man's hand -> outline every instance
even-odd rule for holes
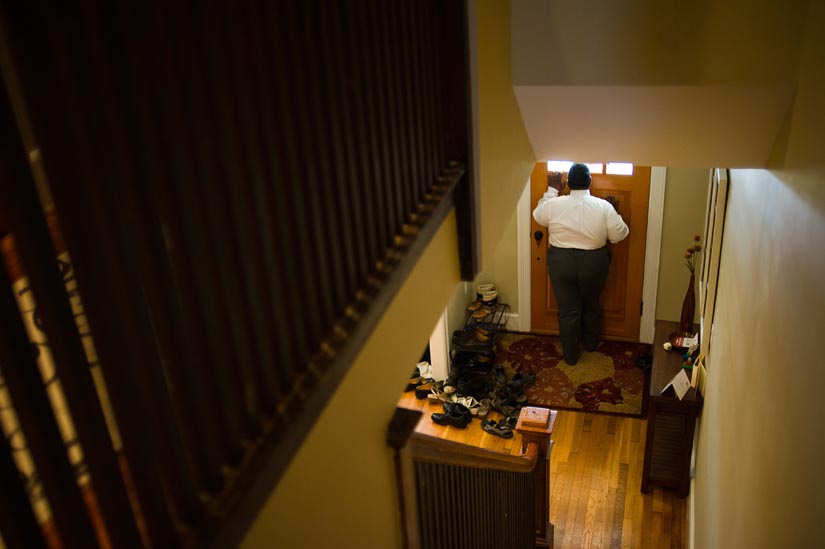
[[[556,189],[557,191],[561,192],[565,185],[562,172],[550,172],[548,175],[548,188],[552,187]]]

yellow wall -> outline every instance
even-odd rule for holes
[[[446,220],[383,317],[369,341],[314,426],[242,543],[242,547],[386,548],[401,547],[400,526],[392,454],[385,441],[386,430],[397,400],[442,311],[454,297],[465,294],[459,279],[455,219],[453,214]],[[478,1],[478,73],[480,161],[482,261],[490,262],[497,244],[509,220],[534,160],[513,96],[509,67],[509,3],[495,0]]]
[[[400,529],[392,454],[385,441],[386,430],[399,396],[459,278],[455,218],[452,213],[444,223],[396,297],[306,439],[244,540],[243,546],[251,548],[288,547],[400,547]]]
[[[482,0],[478,2],[478,51],[480,179],[481,198],[482,272],[490,268],[501,236],[514,214],[518,200],[535,162],[535,156],[525,130],[512,87],[510,64],[510,1]]]
[[[684,264],[684,254],[695,233],[703,236],[709,175],[709,169],[667,168],[661,249],[656,308],[656,319],[679,321],[681,316],[681,308],[689,282],[689,273]],[[701,262],[696,267],[697,280],[701,272]],[[694,288],[698,295],[698,281]],[[704,257],[701,253],[700,260]]]
[[[510,28],[510,1],[482,0],[478,2],[478,64],[479,100],[480,198],[481,220],[480,227],[482,238],[481,271],[474,281],[469,295],[457,291],[450,305],[450,310],[462,310],[474,297],[475,284],[494,283],[501,293],[501,299],[510,305],[512,314],[518,314],[518,288],[516,234],[516,206],[521,193],[535,163],[535,159],[513,91],[511,75]]]
[[[800,67],[800,84],[794,109],[774,154],[772,170],[733,170],[731,190],[722,254],[715,325],[710,356],[706,398],[700,424],[695,483],[695,548],[822,548],[821,522],[825,514],[825,445],[822,438],[824,381],[823,372],[822,330],[825,324],[825,157],[821,152],[825,137],[825,33],[825,4],[811,3],[806,42]]]

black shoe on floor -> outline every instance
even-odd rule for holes
[[[453,403],[449,406],[444,402],[445,413],[433,413],[431,416],[432,421],[439,425],[450,426],[463,429],[471,422],[472,418],[471,411],[461,404]]]

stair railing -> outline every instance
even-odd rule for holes
[[[435,549],[439,547],[485,549],[552,547],[553,528],[549,521],[549,463],[553,415],[543,433],[535,429],[519,429],[522,439],[521,455],[515,456],[417,432],[415,428],[422,416],[420,411],[398,408],[389,428],[388,443],[395,451],[395,464],[405,548],[414,549]]]

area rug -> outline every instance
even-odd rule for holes
[[[583,351],[577,365],[569,366],[563,361],[561,342],[556,336],[505,332],[500,335],[496,347],[496,363],[501,365],[512,375],[519,371],[533,373],[537,382],[525,392],[529,404],[556,409],[569,409],[641,417],[646,411],[646,401],[650,377],[637,363],[637,358],[651,355],[651,346],[646,344],[609,341],[601,341],[594,352]]]

